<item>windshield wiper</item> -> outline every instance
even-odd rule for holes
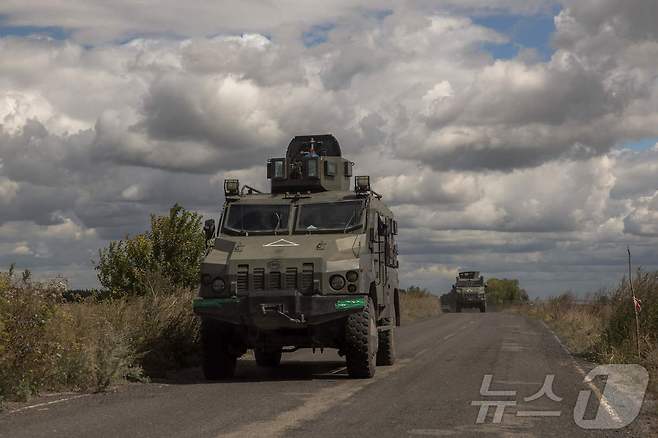
[[[344,234],[346,233],[348,228],[351,224],[355,216],[356,210],[354,210],[347,223],[344,228],[343,232]]]
[[[277,222],[274,230],[274,234],[276,237],[281,221],[281,217],[279,213],[277,212],[273,212],[274,216],[277,218]]]

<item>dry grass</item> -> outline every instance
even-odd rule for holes
[[[607,307],[596,305],[585,305],[575,304],[571,296],[564,295],[555,299],[551,299],[545,302],[535,303],[531,306],[521,306],[516,308],[531,316],[544,320],[564,341],[570,351],[580,355],[594,356],[601,344],[606,325],[607,315],[610,311]]]
[[[402,324],[431,317],[441,313],[439,299],[435,295],[422,291],[418,292],[408,292],[400,294],[401,320]]]
[[[567,294],[541,302],[536,302],[531,305],[517,307],[516,310],[545,321],[560,337],[573,353],[599,363],[639,363],[649,371],[651,389],[658,393],[658,277],[655,273],[639,273],[633,283],[636,296],[642,300],[642,310],[640,314],[640,323],[641,331],[640,338],[641,356],[638,358],[635,330],[635,315],[627,281],[623,283],[609,295],[600,295],[587,304],[577,303],[571,295]]]
[[[22,400],[46,390],[84,390],[101,391],[122,381],[162,375],[168,370],[192,365],[197,359],[198,322],[192,312],[191,302],[194,294],[187,290],[165,290],[160,293],[152,292],[142,297],[98,300],[92,298],[68,304],[62,300],[62,290],[54,284],[18,283],[5,281],[0,291],[0,400]]]

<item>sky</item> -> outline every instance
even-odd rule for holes
[[[569,290],[582,294],[616,286],[626,271],[626,247],[630,245],[635,266],[658,270],[658,62],[658,3],[653,0],[436,0],[243,1],[100,1],[4,0],[0,5],[0,270],[14,263],[43,279],[63,274],[75,289],[98,286],[92,262],[107,242],[147,230],[149,213],[165,213],[175,203],[215,218],[223,201],[222,180],[231,176],[260,189],[267,188],[264,165],[268,158],[282,155],[291,136],[332,132],[340,141],[344,155],[356,162],[355,173],[371,175],[372,184],[398,216],[401,286],[420,285],[438,293],[448,289],[459,269],[478,269],[488,277],[518,278],[531,297],[544,297]]]

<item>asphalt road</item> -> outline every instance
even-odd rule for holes
[[[251,359],[240,360],[235,380],[210,384],[203,380],[199,369],[189,370],[174,382],[128,385],[112,393],[87,395],[60,394],[0,415],[0,437],[238,437],[259,436],[326,437],[351,436],[393,437],[442,436],[563,436],[649,436],[641,418],[619,431],[585,430],[575,425],[573,411],[579,392],[591,388],[583,383],[583,369],[587,371],[586,364],[578,366],[550,331],[541,323],[508,313],[468,313],[448,314],[400,328],[397,335],[398,363],[389,367],[378,367],[375,379],[353,380],[347,377],[343,361],[332,351],[319,352],[301,351],[286,355],[280,368],[275,370],[259,369]],[[479,401],[508,402],[501,410],[500,422],[495,422],[495,405],[478,424]],[[523,401],[539,391],[548,375],[554,375],[552,389],[559,402],[544,396],[536,400]],[[482,396],[481,388],[484,375],[491,375],[490,391],[513,391],[509,395]],[[586,416],[593,417],[600,404],[593,395]],[[550,416],[537,416],[536,411],[551,412]]]

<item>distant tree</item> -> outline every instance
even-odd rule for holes
[[[500,304],[514,302],[527,302],[529,299],[527,292],[519,286],[519,281],[516,279],[504,279],[490,278],[487,282],[487,301],[492,304]]]
[[[418,286],[411,285],[406,289],[402,289],[399,291],[403,294],[418,296],[426,296],[431,295],[431,292],[424,288],[422,288]]]
[[[151,287],[154,276],[165,280],[172,286],[190,288],[196,286],[198,282],[200,265],[205,251],[205,239],[202,230],[200,214],[188,211],[177,204],[172,207],[168,216],[151,215],[151,230],[125,239],[111,242],[107,247],[99,251],[99,259],[95,267],[100,283],[114,295],[143,295]]]

